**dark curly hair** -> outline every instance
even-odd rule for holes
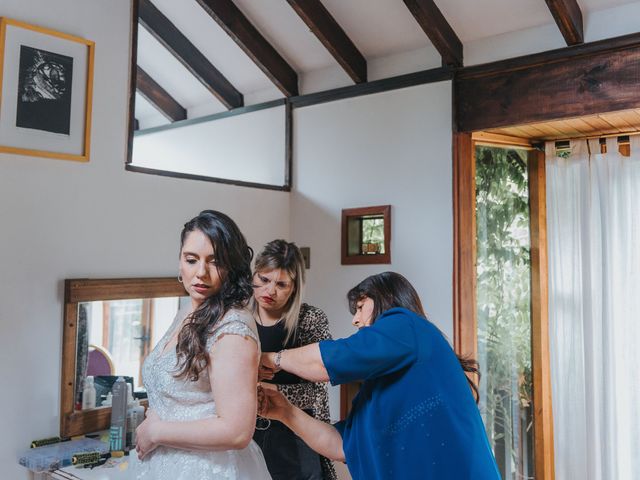
[[[188,316],[179,333],[176,346],[177,362],[177,377],[186,376],[189,380],[196,381],[201,373],[209,365],[209,358],[206,349],[207,338],[214,329],[217,322],[232,308],[244,308],[252,294],[252,277],[250,264],[253,256],[253,251],[247,244],[245,238],[233,220],[221,212],[210,210],[205,210],[185,224],[180,236],[180,249],[181,253],[187,236],[192,232],[198,230],[208,237],[213,247],[215,260],[222,280],[221,288],[208,298]]]
[[[351,313],[355,315],[357,302],[366,297],[373,299],[372,323],[384,312],[395,307],[403,307],[427,319],[427,317],[418,294],[409,281],[403,276],[395,272],[384,272],[366,278],[348,292],[347,297]],[[479,365],[476,360],[461,356],[456,354],[463,370],[467,374],[477,375],[478,380],[480,377]],[[466,374],[467,380],[472,390],[477,403],[479,399],[478,385]]]

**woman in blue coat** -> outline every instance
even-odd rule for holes
[[[334,385],[358,381],[364,381],[347,419],[331,426],[314,419],[292,405],[276,391],[264,385],[260,414],[283,422],[317,452],[329,458],[346,462],[354,480],[425,480],[430,479],[491,480],[500,478],[473,394],[477,388],[466,378],[465,371],[475,371],[474,362],[459,360],[442,333],[427,319],[416,291],[404,277],[394,272],[387,272],[369,277],[348,292],[350,308],[354,315],[353,324],[360,330],[348,338],[324,341],[298,348],[263,354],[262,365],[275,371],[284,370],[314,382],[329,381]]]

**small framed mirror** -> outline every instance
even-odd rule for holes
[[[391,264],[390,240],[391,234],[391,205],[342,209],[342,230],[341,261],[342,265],[363,264]]]
[[[131,384],[133,393],[144,398],[141,371],[144,360],[175,318],[176,313],[188,299],[181,283],[175,278],[134,278],[130,279],[65,279],[65,302],[63,334],[61,389],[61,437],[65,438],[109,428],[111,408],[105,404],[113,382],[120,375]],[[94,405],[83,405],[83,387],[88,376],[93,377],[96,392]]]

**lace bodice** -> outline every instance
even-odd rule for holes
[[[148,393],[150,407],[159,414],[162,419],[169,420],[193,420],[215,415],[216,411],[208,373],[206,369],[201,372],[199,379],[195,382],[183,377],[178,378],[174,376],[177,360],[175,347],[166,348],[168,342],[174,335],[186,316],[185,312],[179,312],[174,322],[165,335],[144,362],[142,374],[144,383]],[[210,351],[216,341],[224,334],[236,334],[251,338],[255,341],[259,342],[254,320],[249,312],[242,310],[230,310],[218,323],[208,339],[206,351]]]
[[[216,406],[207,369],[202,371],[197,381],[191,381],[183,377],[175,377],[177,362],[175,346],[166,348],[168,343],[182,323],[187,313],[183,311],[178,313],[172,325],[144,362],[142,373],[144,384],[148,393],[149,405],[163,420],[180,421],[196,420],[216,415]],[[159,446],[139,464],[138,478],[148,480],[204,480],[214,479],[237,480],[270,480],[264,459],[258,446],[253,442],[244,450],[215,451],[191,451]],[[215,326],[207,341],[207,349],[209,353],[216,341],[226,334],[234,334],[250,338],[259,344],[255,322],[250,313],[245,310],[234,310],[229,311]]]

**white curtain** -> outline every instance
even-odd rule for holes
[[[617,480],[640,480],[640,370],[638,366],[640,353],[640,136],[631,136],[630,157],[620,155],[615,137],[607,140],[607,154],[602,154],[597,140],[570,142],[570,155],[566,158],[557,157],[553,142],[548,143],[546,149],[549,278],[549,312],[556,479]]]

